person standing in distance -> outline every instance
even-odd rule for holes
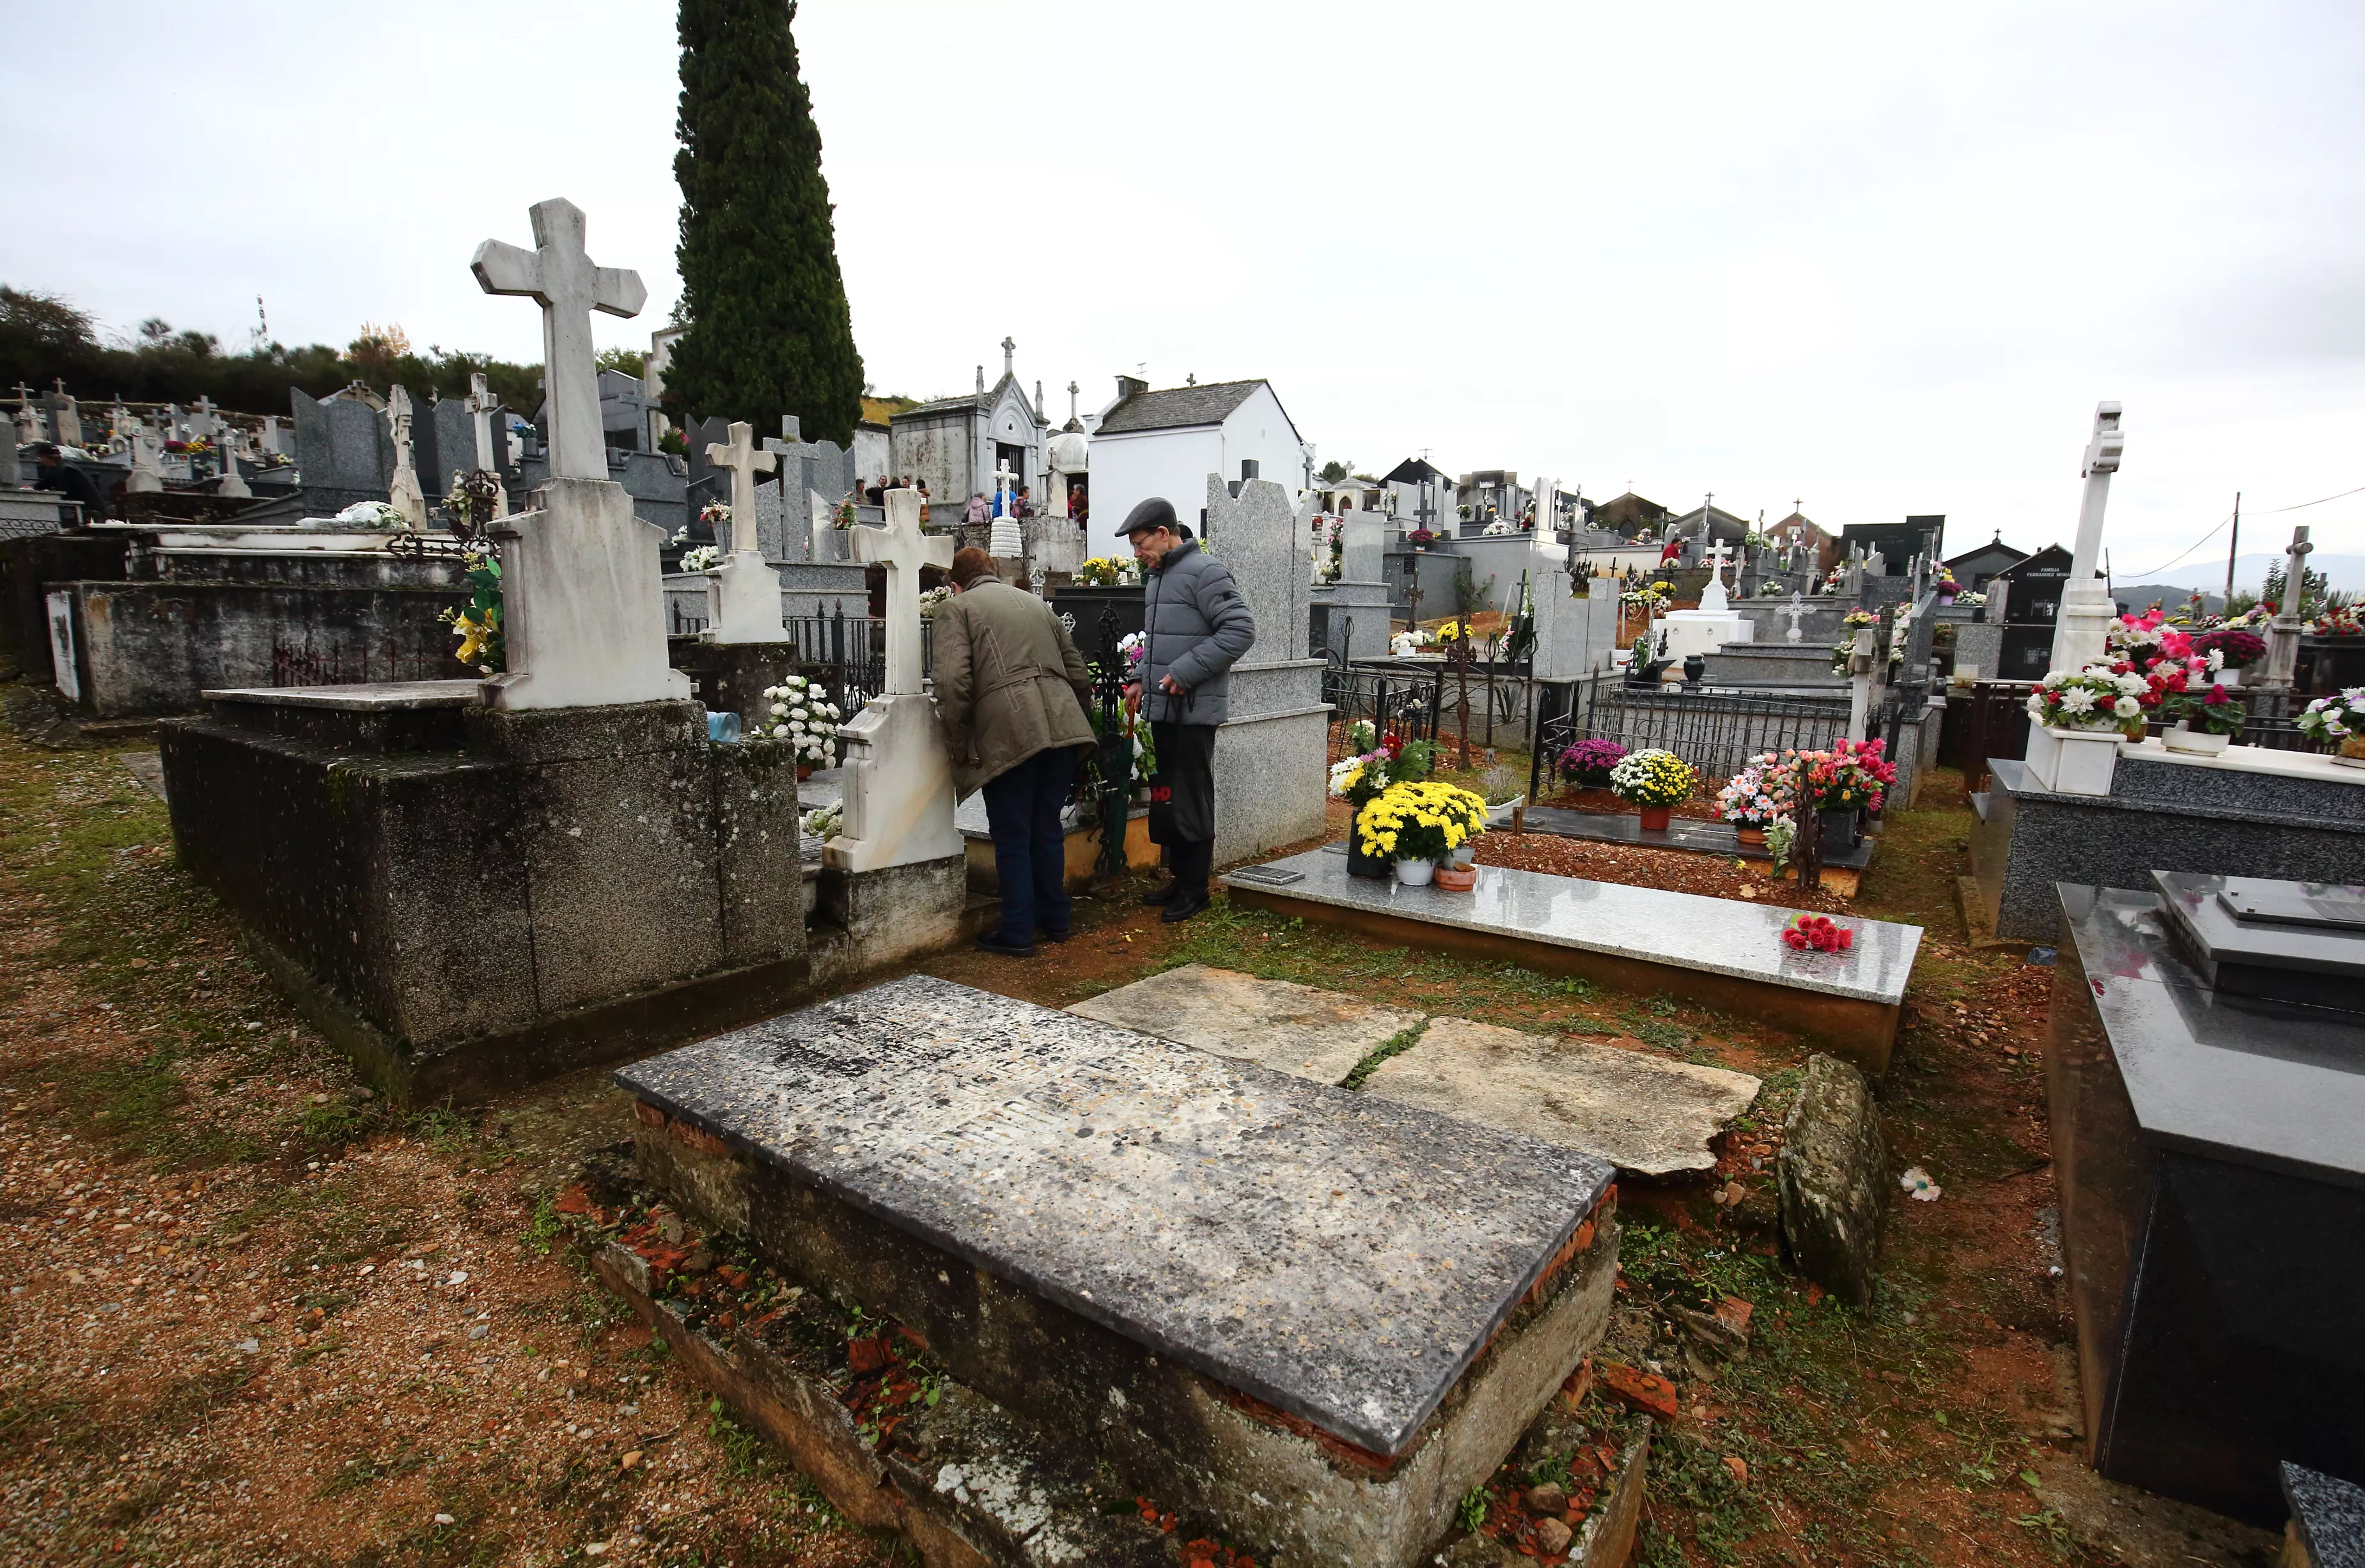
[[[1083,704],[1091,690],[1090,673],[1061,622],[1043,600],[999,581],[990,554],[973,545],[957,552],[947,577],[954,593],[935,615],[935,695],[958,791],[983,790],[999,883],[1002,924],[975,943],[983,951],[1016,958],[1032,957],[1037,937],[1063,943],[1070,935],[1072,905],[1065,886],[1065,841],[1061,819],[1078,762],[1094,738]]]
[[[1227,717],[1227,672],[1253,644],[1257,633],[1251,614],[1227,568],[1182,530],[1171,501],[1152,497],[1135,507],[1118,531],[1144,567],[1144,651],[1137,682],[1126,689],[1128,711],[1147,713],[1160,769],[1151,780],[1150,837],[1164,847],[1170,885],[1144,895],[1145,903],[1163,906],[1163,922],[1183,922],[1207,907],[1215,834],[1213,754],[1216,731]]]

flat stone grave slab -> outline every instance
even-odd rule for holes
[[[1074,1003],[1067,1011],[1323,1083],[1339,1084],[1371,1051],[1422,1020],[1424,1014],[1376,1005],[1348,994],[1191,963]]]
[[[1886,1071],[1905,989],[1923,932],[1918,926],[1849,916],[1854,946],[1838,955],[1791,949],[1779,937],[1796,910],[1482,865],[1472,893],[1350,876],[1344,856],[1317,849],[1266,863],[1303,874],[1286,886],[1261,886],[1227,873],[1223,879],[1233,902],[1347,927],[1386,943],[1407,944],[1587,977],[1619,991],[1645,995],[1665,993],[1775,1025],[1831,1047],[1876,1076]]]
[[[1714,1168],[1709,1140],[1755,1101],[1761,1081],[1744,1073],[1650,1057],[1641,1052],[1546,1036],[1457,1018],[1435,1018],[1414,1046],[1381,1064],[1363,1086],[1367,1094],[1536,1137],[1601,1157],[1625,1170],[1653,1176]]]
[[[645,1101],[723,1143],[1070,1312],[1374,1454],[1402,1451],[1521,1301],[1570,1249],[1615,1174],[1605,1161],[1536,1140],[1346,1092],[1107,1024],[913,975],[624,1068],[617,1080]]]

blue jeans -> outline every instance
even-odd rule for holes
[[[1001,911],[1000,936],[1007,943],[1032,945],[1038,931],[1064,935],[1071,924],[1071,902],[1064,883],[1065,850],[1060,814],[1070,791],[1077,759],[1073,748],[1044,750],[982,785],[1000,887]]]

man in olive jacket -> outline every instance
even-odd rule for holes
[[[1171,501],[1154,497],[1135,507],[1119,530],[1144,567],[1144,655],[1127,701],[1146,705],[1158,767],[1152,783],[1151,837],[1164,846],[1171,884],[1144,896],[1144,902],[1163,905],[1162,921],[1182,922],[1207,907],[1215,834],[1213,753],[1216,731],[1227,716],[1227,671],[1253,644],[1256,631],[1251,613],[1227,570],[1180,526]]]
[[[981,949],[1014,957],[1032,957],[1037,934],[1056,943],[1068,939],[1072,906],[1065,886],[1065,840],[1060,820],[1081,749],[1095,739],[1082,705],[1092,689],[1089,672],[1062,624],[1043,600],[999,581],[987,551],[968,546],[956,554],[949,576],[954,593],[935,614],[935,694],[958,791],[983,790],[1000,886],[1001,924],[976,942]]]

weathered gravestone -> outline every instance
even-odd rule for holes
[[[710,1222],[739,1232],[794,1279],[917,1335],[957,1387],[990,1400],[1045,1444],[1083,1453],[1126,1495],[1207,1517],[1261,1560],[1408,1568],[1436,1548],[1469,1488],[1489,1476],[1604,1330],[1617,1264],[1609,1167],[1590,1157],[924,976],[900,980],[633,1066],[618,1077],[642,1102],[642,1173]]]

